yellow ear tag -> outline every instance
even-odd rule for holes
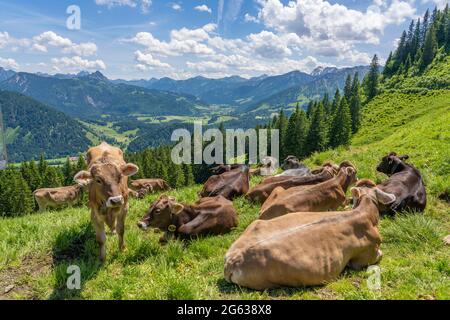
[[[175,232],[177,228],[176,227],[175,225],[171,225],[168,227],[168,231],[173,232]]]

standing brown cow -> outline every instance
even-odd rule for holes
[[[53,208],[58,208],[62,207],[66,205],[72,206],[78,203],[82,199],[83,189],[86,186],[82,184],[76,184],[76,185],[57,188],[47,188],[35,190],[33,194],[36,201],[39,207],[39,211],[45,211],[48,207]]]
[[[128,212],[128,177],[137,173],[139,169],[136,165],[124,162],[123,151],[104,142],[101,145],[90,149],[87,154],[88,167],[88,171],[82,171],[77,174],[74,179],[79,183],[89,183],[89,206],[91,209],[91,218],[92,224],[96,233],[96,239],[100,247],[100,259],[105,262],[106,256],[106,245],[105,222],[112,232],[117,231],[119,242],[119,249],[122,251],[125,247],[124,239],[125,223],[125,219]]]

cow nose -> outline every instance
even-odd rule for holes
[[[147,225],[143,222],[141,221],[137,223],[137,224],[140,229],[145,230],[147,229]]]
[[[117,196],[115,197],[110,197],[107,202],[107,207],[113,207],[121,205],[124,203],[124,200],[123,196]]]

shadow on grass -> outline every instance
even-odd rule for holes
[[[95,238],[95,234],[89,222],[81,227],[75,227],[64,231],[59,234],[54,243],[52,252],[53,266],[53,270],[55,278],[55,283],[53,291],[48,299],[54,300],[69,299],[80,299],[84,284],[98,273],[102,265],[98,258],[98,247]],[[68,273],[69,266],[79,266],[81,274],[81,286],[80,290],[70,290],[67,286],[67,281],[73,273]]]
[[[299,288],[282,287],[263,291],[269,296],[273,298],[285,298],[291,296],[295,294],[301,294],[314,291],[321,288],[323,286],[314,286],[310,287],[297,287]],[[260,292],[260,291],[250,289],[239,286],[228,282],[224,278],[217,280],[217,286],[220,292],[226,294],[250,294]]]

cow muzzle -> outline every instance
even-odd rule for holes
[[[147,230],[148,228],[147,224],[145,222],[141,221],[137,223],[138,227],[142,230]]]
[[[124,204],[124,200],[123,196],[118,196],[114,197],[111,197],[107,200],[106,205],[107,208],[113,208],[118,207]]]

